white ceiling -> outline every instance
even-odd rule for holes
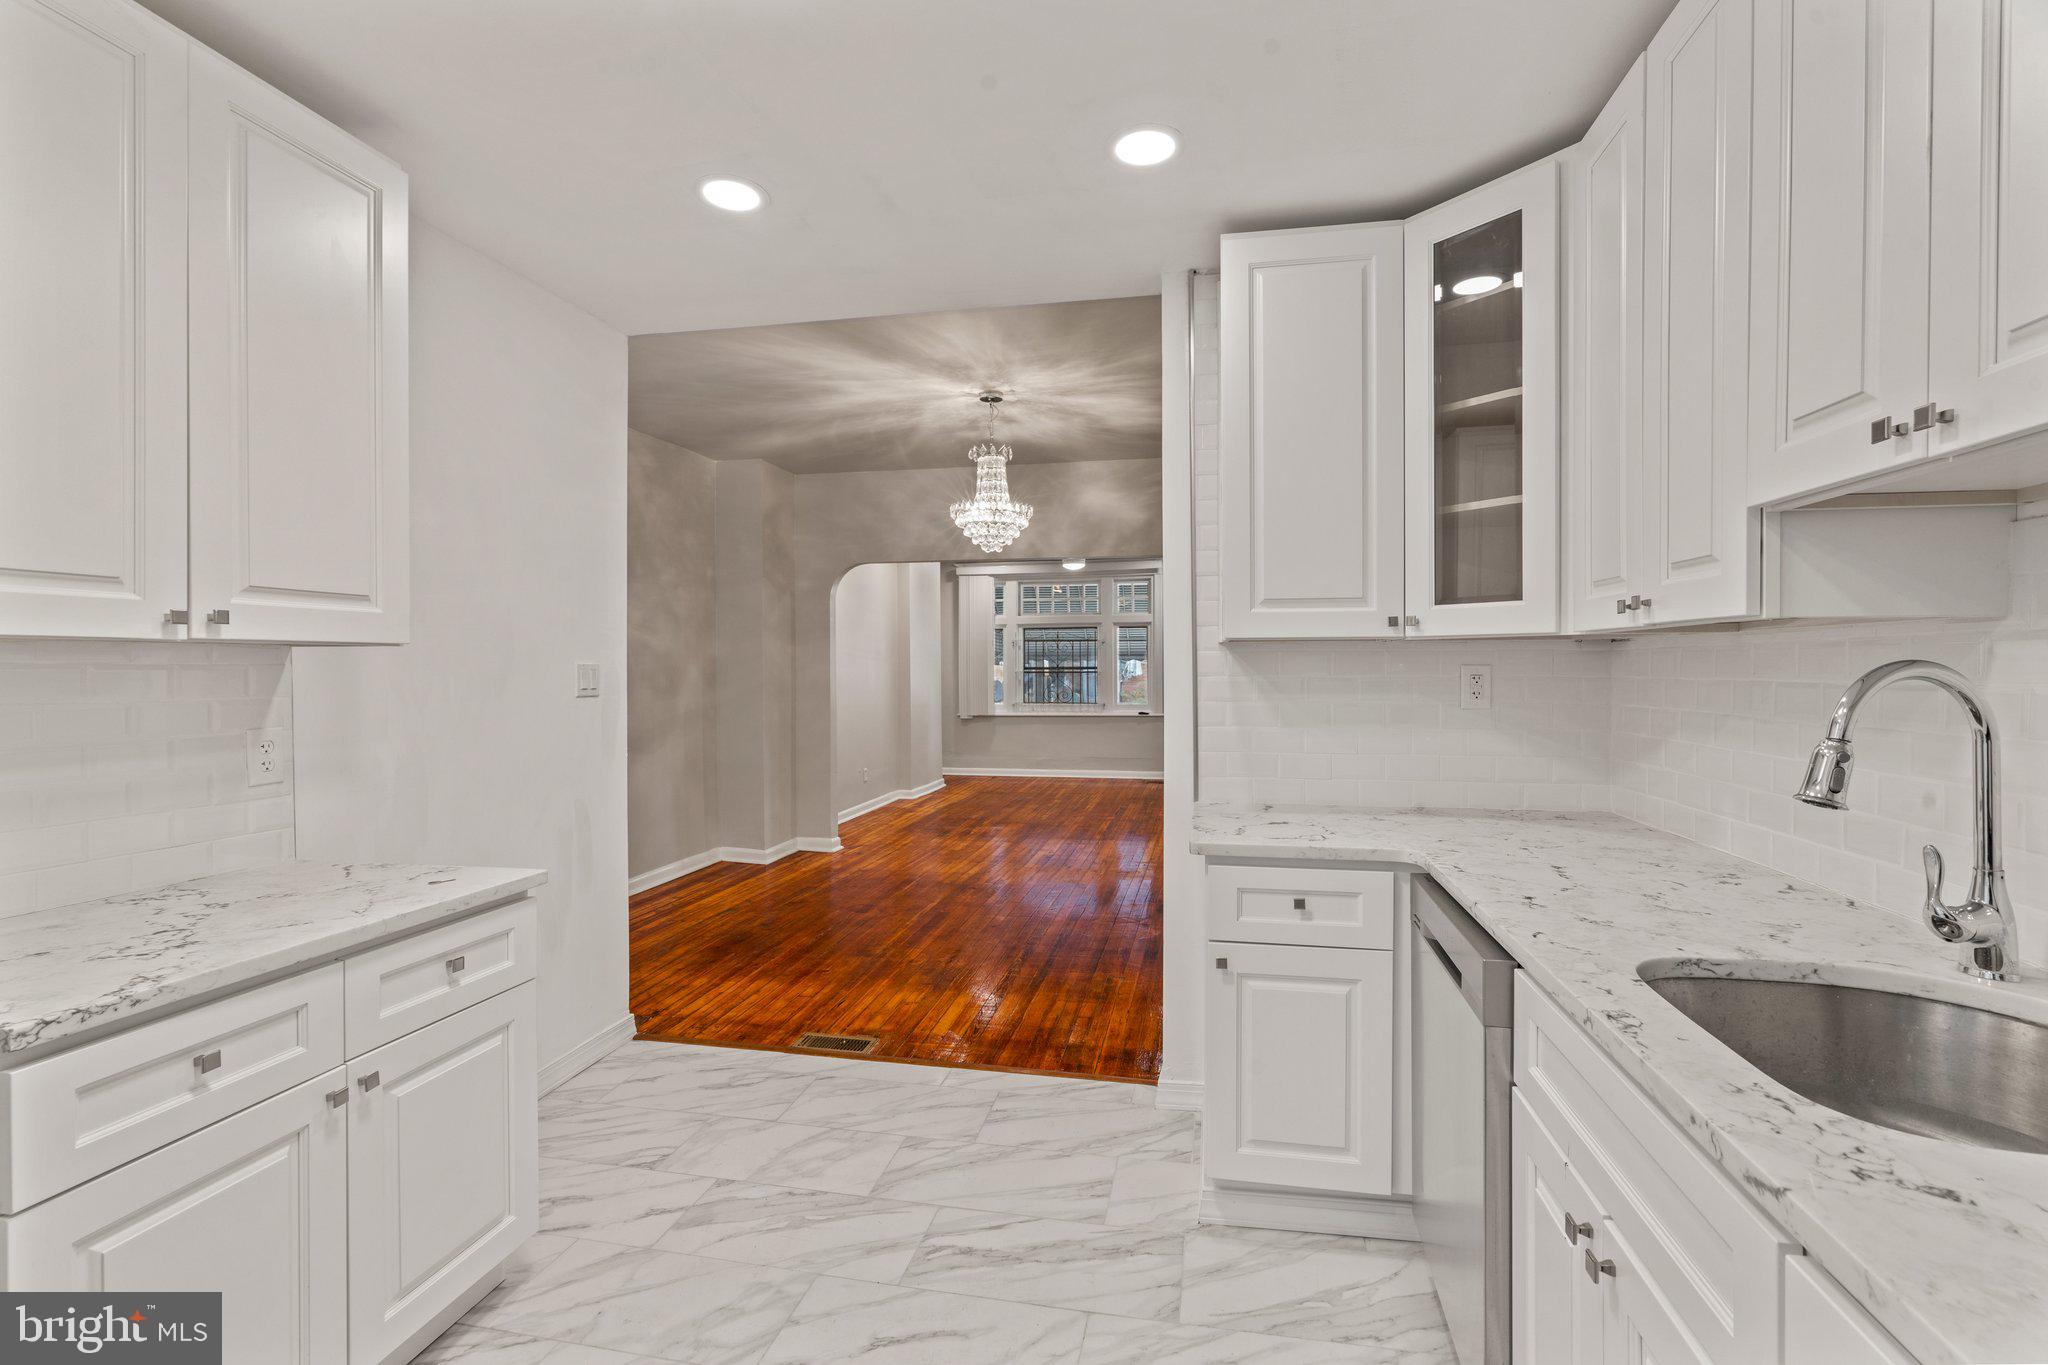
[[[717,459],[761,458],[798,473],[939,467],[966,463],[968,445],[986,438],[986,410],[976,395],[988,388],[1004,394],[996,434],[1021,464],[1161,457],[1160,304],[1156,296],[640,336],[629,342],[629,422],[633,428]]]
[[[1160,271],[1214,262],[1217,232],[1400,215],[1564,144],[1582,132],[1672,0],[144,0],[150,7],[408,166],[418,213],[630,334],[1155,293]],[[1185,150],[1166,166],[1135,171],[1108,157],[1112,137],[1141,122],[1180,128]],[[724,215],[697,200],[695,182],[713,172],[756,179],[773,198],[754,216]]]

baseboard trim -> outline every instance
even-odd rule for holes
[[[947,776],[1067,778],[1141,780],[1164,780],[1163,771],[1123,770],[1090,770],[1022,769],[969,767],[946,767],[942,771]]]
[[[1155,1108],[1162,1110],[1199,1111],[1204,1107],[1204,1084],[1198,1081],[1174,1081],[1163,1077],[1157,1082]]]
[[[767,849],[720,847],[632,876],[628,883],[629,894],[637,894],[720,862],[766,865],[797,852],[838,853],[844,847],[837,835],[830,837],[806,837],[790,839]]]
[[[841,823],[898,801],[916,799],[940,790],[946,785],[942,777],[932,782],[912,789],[899,789],[871,799],[839,812],[836,820]]]
[[[540,1093],[545,1094],[604,1057],[634,1035],[637,1027],[634,1017],[629,1013],[601,1028],[561,1056],[541,1068],[538,1079]]]
[[[1419,1241],[1411,1201],[1399,1198],[1337,1195],[1266,1187],[1204,1184],[1198,1212],[1201,1223],[1408,1241]]]

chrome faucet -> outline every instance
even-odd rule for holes
[[[1951,907],[1941,900],[1942,858],[1933,844],[1922,848],[1927,887],[1923,913],[1936,936],[1963,947],[1959,970],[1986,980],[2018,980],[2018,929],[2005,884],[1998,827],[1999,793],[1995,755],[1995,731],[1990,709],[1964,676],[1945,665],[1925,660],[1902,660],[1880,665],[1851,683],[1836,706],[1826,737],[1815,749],[1796,799],[1821,808],[1846,810],[1845,796],[1852,762],[1849,728],[1859,707],[1870,695],[1896,680],[1923,681],[1942,689],[1962,705],[1974,726],[1974,773],[1973,874],[1967,901]]]

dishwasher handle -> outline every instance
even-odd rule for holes
[[[1463,974],[1455,962],[1437,939],[1423,925],[1419,917],[1411,915],[1411,925],[1421,941],[1427,945],[1454,985],[1463,991]]]

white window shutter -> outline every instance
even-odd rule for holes
[[[996,620],[994,613],[994,578],[982,575],[962,575],[957,578],[957,617],[956,626],[958,702],[958,714],[964,718],[987,715],[992,711],[991,686],[993,636]]]

